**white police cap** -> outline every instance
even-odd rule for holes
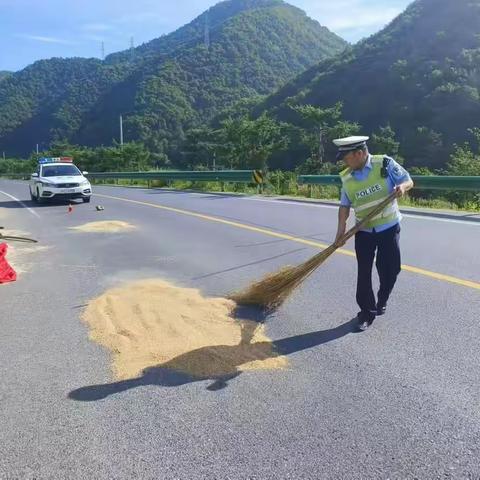
[[[351,151],[357,150],[366,146],[366,142],[370,139],[366,136],[351,136],[346,138],[336,139],[332,142],[338,147],[337,160],[341,159],[345,154]]]

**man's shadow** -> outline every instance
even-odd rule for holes
[[[204,347],[180,355],[163,364],[145,369],[140,377],[129,379],[107,384],[87,386],[71,391],[67,397],[79,401],[95,401],[103,399],[111,395],[141,386],[154,385],[166,387],[176,387],[190,383],[208,380],[214,380],[206,389],[213,391],[225,388],[230,380],[240,375],[242,371],[237,368],[248,362],[265,360],[288,355],[333,341],[356,331],[356,320],[354,319],[335,328],[291,337],[271,342],[264,342],[250,343],[255,333],[255,327],[250,324],[242,328],[242,338],[240,344],[231,346],[223,345]]]

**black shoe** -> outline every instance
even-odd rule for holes
[[[358,313],[357,318],[357,329],[362,332],[368,329],[372,324],[375,319],[375,315],[374,313],[366,312],[362,312],[364,311]]]
[[[381,316],[385,314],[386,313],[387,305],[379,305],[381,304],[377,305],[377,316]]]

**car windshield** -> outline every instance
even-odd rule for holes
[[[81,173],[76,166],[69,164],[67,165],[59,165],[43,166],[42,171],[42,177],[70,176],[81,176]]]

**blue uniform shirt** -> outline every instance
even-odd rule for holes
[[[389,194],[394,191],[395,187],[410,180],[411,179],[409,173],[397,162],[389,157],[390,161],[387,170],[388,175],[387,179]],[[372,170],[372,158],[369,154],[366,164],[362,170],[355,171],[351,172],[354,178],[361,181],[366,179]],[[344,189],[342,187],[341,194],[341,199],[340,204],[344,207],[351,207],[351,202]],[[381,232],[396,225],[400,220],[396,220],[389,223],[375,228],[375,232]],[[373,229],[364,229],[361,231],[373,232]]]

